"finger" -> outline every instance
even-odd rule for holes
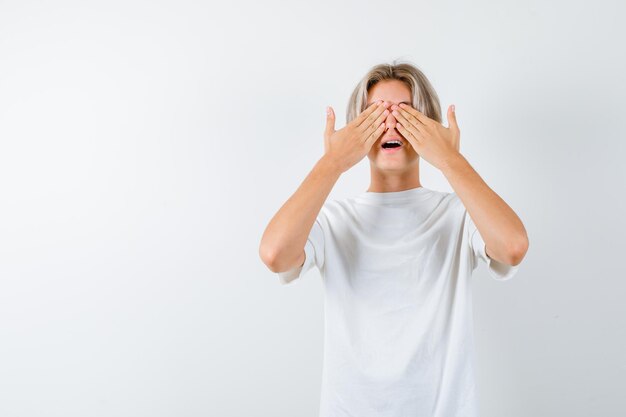
[[[404,125],[408,128],[413,125],[417,128],[424,128],[427,126],[418,119],[418,118],[408,111],[400,108],[396,108],[393,112],[394,117],[398,120],[404,121]]]
[[[373,145],[380,137],[384,132],[385,127],[385,123],[381,122],[375,130],[366,138],[365,143],[368,149],[372,147]]]
[[[421,146],[421,142],[422,136],[418,132],[417,137],[414,132],[410,131],[406,128],[400,123],[396,123],[396,129],[409,141],[416,151]]]
[[[410,115],[414,117],[420,122],[425,125],[432,124],[430,123],[435,122],[435,121],[427,117],[427,116],[420,112],[416,109],[404,103],[400,103],[400,108],[399,109],[402,114],[408,113]]]
[[[422,132],[426,127],[422,124],[415,118],[411,116],[407,113],[403,113],[410,118],[406,118],[402,113],[395,111],[393,113],[397,120],[402,124],[405,129],[409,131],[415,136],[421,136]]]
[[[367,128],[370,124],[374,122],[378,116],[380,114],[386,110],[384,106],[382,105],[382,101],[378,101],[373,103],[365,110],[359,115],[360,120],[355,126],[358,128]],[[365,115],[363,114],[368,113]]]
[[[384,109],[372,123],[366,128],[364,128],[367,132],[368,129],[376,129],[379,124],[383,123],[383,127],[385,121],[389,114],[389,110],[388,109]],[[367,123],[367,122],[362,125],[362,128]]]
[[[361,125],[356,128],[356,130],[360,137],[364,138],[370,133],[372,129],[376,129],[379,124],[389,115],[389,111],[382,105],[380,105],[380,108],[376,110],[369,116],[365,120]]]
[[[363,141],[363,142],[367,142],[370,138],[370,136],[376,132],[380,127],[382,124],[383,130],[385,126],[384,119],[384,117],[379,117],[375,122],[371,123],[368,127],[363,129],[360,134]]]
[[[373,103],[372,103],[361,112],[350,124],[354,126],[355,127],[361,124],[372,112],[376,110],[377,106],[377,104],[381,102],[381,100],[379,100]]]

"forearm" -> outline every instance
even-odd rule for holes
[[[303,250],[312,227],[324,203],[342,173],[332,159],[323,156],[315,165],[294,193],[281,207],[270,221],[263,234],[259,249],[260,256],[266,264],[278,270],[283,269],[285,265],[291,265],[299,257]]]
[[[466,208],[489,249],[489,257],[508,264],[518,264],[526,253],[528,246],[528,239],[524,225],[516,214],[506,202],[501,198],[487,185],[462,154],[458,153],[447,161],[441,170]]]

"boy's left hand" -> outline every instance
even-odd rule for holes
[[[459,153],[460,145],[460,130],[457,124],[455,113],[453,106],[449,106],[447,117],[449,126],[445,127],[440,123],[428,117],[414,108],[401,102],[400,106],[396,105],[391,106],[392,112],[397,121],[396,125],[397,129],[411,144],[416,152],[428,162],[440,170],[443,169],[447,161]]]

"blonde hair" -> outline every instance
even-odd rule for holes
[[[423,113],[430,118],[441,123],[442,121],[440,102],[438,96],[430,82],[421,70],[411,63],[394,61],[390,64],[379,64],[371,68],[358,83],[352,93],[349,100],[346,113],[346,123],[349,123],[357,117],[366,107],[369,90],[377,83],[386,80],[398,80],[404,83],[408,87],[411,92],[411,105],[419,111]]]

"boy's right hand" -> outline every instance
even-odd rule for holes
[[[371,105],[363,111],[353,120],[343,128],[337,131],[335,129],[335,114],[330,105],[327,109],[327,115],[326,128],[324,134],[324,141],[325,155],[332,159],[343,173],[360,161],[368,154],[372,146],[380,137],[384,133],[385,121],[389,113],[387,107],[389,103],[383,102],[379,100]]]

